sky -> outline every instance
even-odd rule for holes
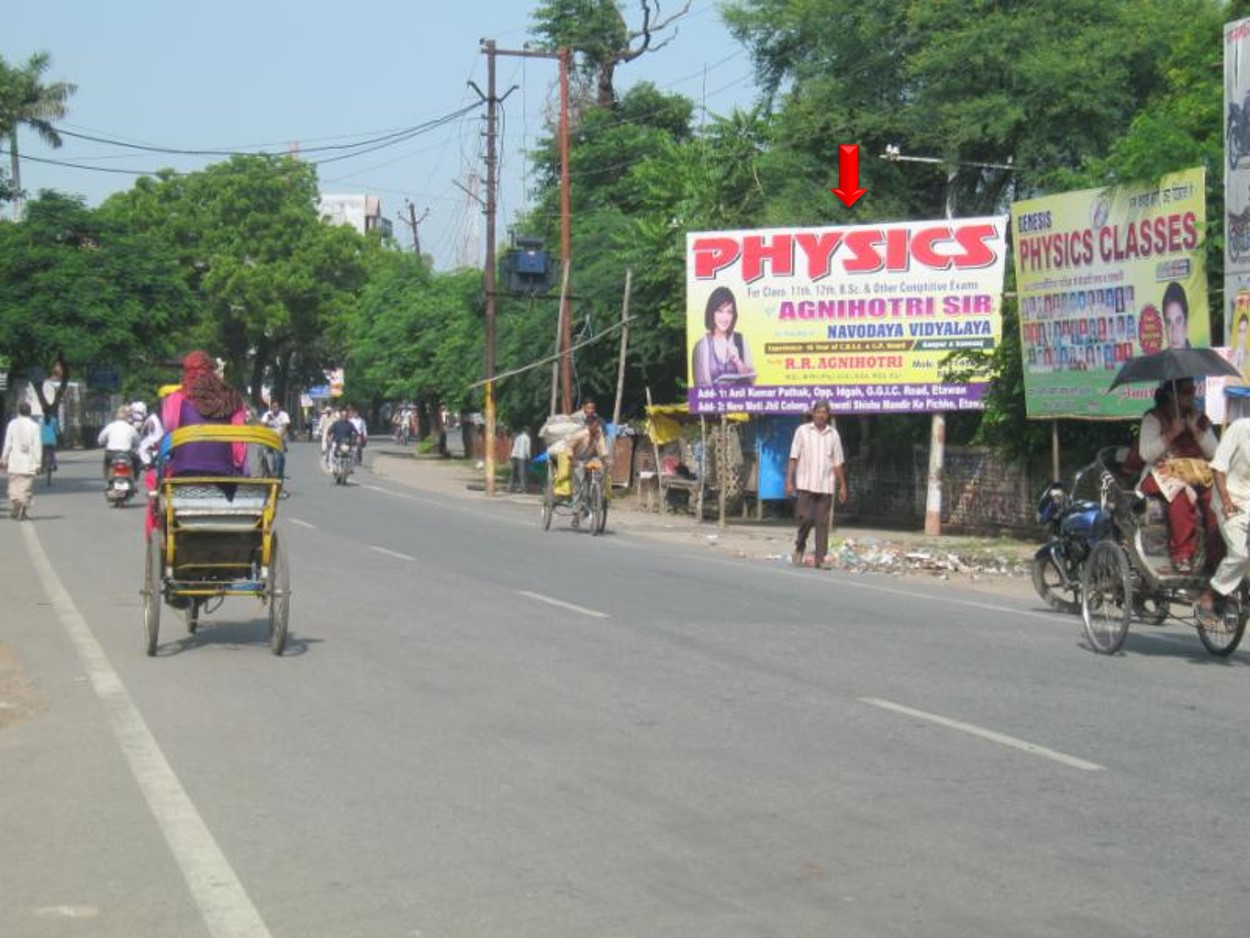
[[[139,173],[168,168],[190,172],[226,157],[159,153],[127,148],[120,143],[172,149],[283,152],[297,144],[305,158],[320,160],[343,153],[312,148],[358,143],[430,123],[430,129],[367,153],[318,165],[321,192],[377,194],[401,244],[412,247],[407,204],[415,208],[422,252],[433,256],[437,270],[482,262],[485,250],[483,213],[464,188],[484,196],[484,107],[453,116],[481,99],[468,82],[487,90],[486,59],[479,40],[494,39],[500,49],[523,49],[535,0],[354,0],[220,0],[213,4],[144,0],[43,0],[9,5],[0,39],[0,58],[17,66],[38,50],[50,52],[52,62],[43,80],[74,82],[61,148],[53,150],[27,129],[19,138],[23,188],[32,195],[45,187],[82,195],[94,207],[111,193],[129,189]],[[751,105],[756,95],[749,55],[725,29],[716,0],[695,0],[666,47],[617,68],[618,94],[640,80],[688,97],[712,115]],[[534,174],[524,152],[546,134],[546,121],[559,104],[555,61],[499,56],[496,68],[497,95],[516,85],[502,105],[497,227],[501,241],[527,202]],[[636,26],[637,3],[622,4]],[[662,13],[679,7],[679,0],[663,0]],[[39,163],[37,159],[56,160],[82,168]]]

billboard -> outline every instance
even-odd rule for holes
[[[942,382],[942,360],[955,350],[993,351],[1001,339],[1001,302],[1006,253],[1006,217],[992,217],[878,225],[701,232],[687,234],[687,332],[688,402],[692,413],[799,414],[819,398],[829,399],[836,414],[899,413],[980,409],[988,380],[959,383]]]
[[[1158,182],[1079,191],[1014,203],[1012,213],[1013,248],[1019,301],[1019,320],[1027,415],[1031,418],[1120,419],[1139,416],[1150,406],[1152,387],[1132,384],[1107,392],[1111,381],[1126,359],[1176,346],[1208,347],[1211,343],[1203,243],[1205,231],[1205,173],[1199,168],[1165,176]]]
[[[1224,307],[1225,339],[1232,352],[1232,361],[1241,368],[1244,376],[1250,376],[1250,18],[1224,24],[1224,88],[1225,142],[1227,165],[1225,176],[1225,248]]]

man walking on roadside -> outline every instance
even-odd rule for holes
[[[830,422],[830,403],[824,399],[815,401],[812,410],[812,422],[799,426],[794,435],[787,472],[785,490],[787,498],[797,496],[796,512],[799,522],[792,561],[795,566],[802,565],[808,534],[815,528],[814,549],[814,567],[825,568],[828,547],[831,501],[836,493],[840,504],[845,504],[848,498],[843,451],[839,434]]]
[[[529,434],[524,428],[520,428],[514,438],[510,457],[511,463],[511,473],[509,485],[509,490],[525,493],[527,489],[527,483],[526,468],[531,456],[531,440]]]
[[[18,407],[18,415],[9,422],[5,431],[3,449],[0,453],[0,467],[8,472],[8,497],[10,504],[10,518],[25,520],[33,503],[33,481],[41,470],[42,449],[40,428],[31,417],[32,408],[27,401],[21,401]]]

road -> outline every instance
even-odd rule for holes
[[[450,498],[360,472],[347,489],[331,485],[304,444],[291,451],[292,494],[279,509],[295,588],[287,655],[270,655],[259,603],[230,599],[191,637],[167,609],[157,658],[143,656],[140,625],[141,511],[105,507],[95,454],[67,453],[50,492],[40,488],[33,523],[0,522],[6,618],[0,644],[0,935],[41,936],[473,936],[681,936],[1241,936],[1250,907],[1242,882],[1247,851],[1247,655],[1214,660],[1187,630],[1134,628],[1122,657],[1099,657],[1081,646],[1075,620],[1047,613],[1035,601],[963,591],[941,583],[760,566],[612,531],[596,539],[559,521],[544,534],[530,506]]]

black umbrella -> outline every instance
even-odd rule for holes
[[[1111,384],[1109,390],[1122,384],[1172,381],[1210,376],[1243,377],[1238,368],[1211,348],[1176,348],[1127,360]]]

